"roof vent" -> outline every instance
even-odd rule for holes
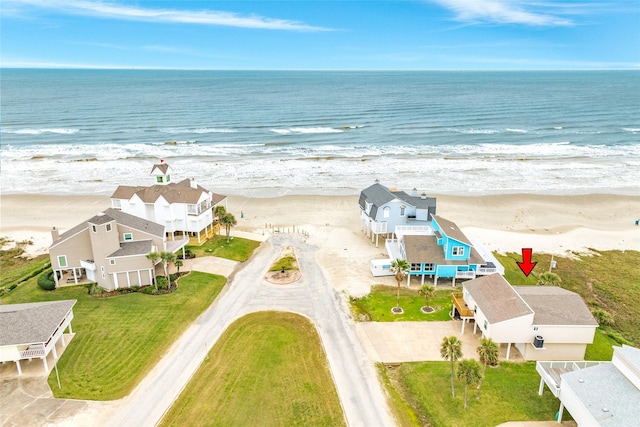
[[[426,193],[423,192],[420,197],[422,200],[426,200],[427,198],[427,197]]]
[[[609,412],[609,408],[605,407],[603,407],[602,410],[604,412]]]
[[[105,216],[105,213],[104,212],[100,212],[95,215],[99,217]]]

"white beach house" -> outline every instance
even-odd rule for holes
[[[216,206],[221,204],[226,207],[226,196],[213,193],[197,184],[194,179],[187,179],[177,182],[173,182],[173,169],[161,159],[160,163],[154,165],[150,173],[154,181],[154,186],[119,186],[111,196],[112,208],[163,225],[169,239],[190,237],[194,239],[194,243],[201,243],[214,233],[214,210]]]
[[[44,371],[49,372],[50,368],[47,360],[48,354],[53,354],[53,364],[57,363],[58,357],[56,346],[59,342],[64,347],[66,343],[64,335],[66,329],[72,334],[71,320],[73,319],[73,307],[77,300],[63,300],[59,301],[0,305],[0,363],[15,362],[19,375],[22,375],[22,369],[21,362],[34,359],[42,359]]]

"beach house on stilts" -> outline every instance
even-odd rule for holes
[[[226,206],[226,196],[213,193],[197,184],[196,179],[187,179],[177,182],[173,182],[173,168],[162,159],[158,164],[154,164],[150,173],[155,185],[147,186],[119,186],[111,196],[111,208],[164,225],[168,240],[190,238],[193,244],[200,244],[213,235],[215,228],[214,208],[219,205]]]

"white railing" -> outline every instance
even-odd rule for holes
[[[433,235],[433,230],[430,226],[422,225],[424,226],[410,225],[397,225],[395,228],[395,234],[399,236],[404,235]]]
[[[387,223],[385,222],[380,223],[374,222],[371,225],[371,231],[375,234],[383,234],[387,233]]]
[[[476,277],[476,276],[475,272],[471,270],[472,271],[456,271],[456,278],[470,278],[472,279]]]
[[[80,263],[81,267],[86,269],[87,270],[95,271],[96,270],[96,266],[94,261],[92,260],[80,260]]]
[[[547,385],[556,398],[559,396],[561,387],[561,375],[565,373],[578,370],[583,369],[603,363],[609,363],[611,362],[588,361],[538,361],[536,364],[536,370]],[[539,391],[540,395],[542,391],[542,386]]]
[[[40,348],[32,349],[28,349],[20,352],[20,358],[23,359],[30,359],[36,357],[44,357],[45,355],[45,351],[44,346]]]
[[[497,272],[497,269],[495,268],[483,268],[481,267],[476,269],[476,271],[478,275],[486,275],[493,274]]]

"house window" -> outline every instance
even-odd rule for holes
[[[92,225],[91,228],[92,228],[92,232],[96,233],[97,231],[97,229],[95,225]]]
[[[188,204],[187,207],[187,213],[190,215],[196,215],[196,205],[190,204]]]
[[[112,230],[112,225],[110,224],[106,224],[106,231],[109,232]]]
[[[121,207],[121,200],[119,199],[112,199],[112,207],[116,209],[120,209]]]
[[[464,256],[464,250],[465,248],[461,246],[456,246],[452,247],[452,252],[453,256]]]
[[[161,176],[157,176],[156,179],[158,183],[162,183],[163,181],[163,177]]]
[[[166,175],[166,181],[167,183],[170,182],[170,175]]]
[[[406,207],[404,205],[400,207],[400,216],[405,216]]]
[[[125,241],[128,241],[133,240],[133,234],[129,232],[130,233],[124,233],[124,235],[123,236]]]
[[[424,270],[427,271],[433,271],[434,269],[434,264],[432,263],[426,263],[424,267]]]
[[[110,265],[115,265],[116,263],[117,262],[113,259],[110,259],[109,261]]]
[[[383,210],[383,217],[385,218],[389,218],[390,214],[390,209],[389,207],[385,207]]]
[[[59,256],[58,257],[58,263],[61,268],[63,267],[67,267],[68,266],[67,259],[66,255],[61,255]]]
[[[413,271],[421,271],[421,263],[411,263],[410,270]]]

